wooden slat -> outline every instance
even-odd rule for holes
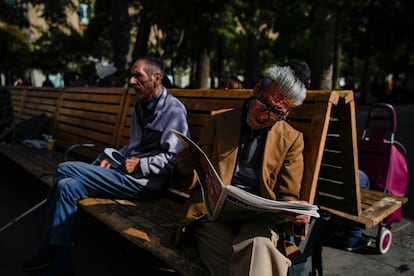
[[[116,119],[114,115],[104,114],[99,114],[88,112],[82,112],[78,114],[85,114],[85,116],[80,116],[72,114],[66,115],[66,112],[61,112],[58,120],[59,124],[63,125],[76,126],[87,129],[90,129],[94,131],[105,133],[112,134],[117,124],[114,120]],[[85,120],[85,118],[90,118],[89,120]],[[90,117],[94,115],[97,117]]]
[[[20,116],[22,109],[23,104],[25,95],[26,93],[26,88],[24,87],[10,87],[5,89],[9,89],[11,96],[12,103],[13,107],[14,117],[14,123],[20,121]]]

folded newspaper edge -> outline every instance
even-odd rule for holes
[[[105,159],[108,161],[112,168],[119,170],[122,170],[125,163],[125,157],[122,153],[117,150],[113,148],[105,148],[101,154],[98,157],[92,164],[98,165],[101,161],[101,160]]]
[[[119,168],[125,163],[125,158],[123,154],[117,150],[113,148],[105,148],[104,151],[105,157],[107,157],[108,161],[111,165],[112,166],[118,169]]]

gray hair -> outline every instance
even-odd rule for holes
[[[161,60],[155,57],[151,56],[145,56],[140,58],[136,61],[143,60],[146,62],[146,63],[144,67],[144,71],[150,76],[156,73],[160,73],[161,75],[161,79],[164,75],[164,71],[163,64]]]
[[[263,82],[259,91],[257,92],[260,94],[264,92],[271,84],[274,86],[281,95],[283,99],[292,99],[295,101],[291,107],[295,107],[300,106],[303,102],[306,96],[306,88],[304,84],[295,76],[293,71],[289,67],[285,66],[273,66],[268,69],[265,75]]]

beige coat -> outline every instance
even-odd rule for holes
[[[263,163],[260,184],[260,195],[263,197],[276,200],[297,200],[299,199],[303,173],[304,169],[303,156],[304,143],[302,133],[296,130],[287,123],[283,121],[278,121],[271,129],[268,133],[264,150]],[[205,128],[202,135],[200,137],[199,144],[209,157],[213,165],[221,177],[225,185],[230,185],[234,171],[239,147],[239,142],[242,123],[242,113],[241,109],[235,109],[217,113],[211,117],[211,121]],[[201,191],[194,180],[192,184],[194,190],[186,205],[186,211],[182,226],[177,236],[175,241],[179,242],[180,236],[186,232],[190,223],[206,215],[206,211],[202,202]],[[299,233],[295,236],[302,236],[304,233],[304,228],[297,229],[290,224],[284,230],[291,234]]]

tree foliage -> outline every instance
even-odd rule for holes
[[[34,65],[46,73],[54,73],[70,71],[72,69],[76,68],[78,64],[86,58],[84,54],[86,49],[83,46],[83,40],[81,35],[74,31],[70,34],[68,34],[60,29],[52,26],[48,32],[43,32],[40,38],[33,44],[36,55],[35,56],[35,61]]]
[[[11,82],[10,78],[12,73],[16,75],[24,71],[31,62],[31,49],[29,44],[24,33],[20,30],[18,26],[12,25],[0,26],[0,41],[3,41],[0,44],[0,72],[5,73],[7,78],[9,82]]]
[[[405,26],[413,25],[413,18],[409,16],[414,10],[412,1],[398,0],[393,2],[381,0],[329,0],[325,1],[281,0],[270,1],[256,0],[177,0],[173,1],[153,0],[136,0],[130,1],[94,0],[94,16],[82,35],[67,26],[64,12],[76,8],[71,0],[32,0],[34,4],[44,4],[43,16],[50,25],[50,31],[33,44],[39,66],[59,71],[68,70],[68,65],[77,64],[81,67],[89,64],[87,57],[106,58],[126,70],[137,57],[148,54],[158,56],[165,61],[167,73],[172,74],[188,70],[191,75],[191,87],[206,87],[208,79],[212,85],[217,86],[216,80],[232,75],[243,76],[247,86],[251,86],[266,67],[272,64],[280,64],[291,58],[303,59],[312,66],[312,88],[338,88],[338,76],[350,76],[366,90],[374,74],[384,75],[391,73],[395,76],[402,76],[406,79],[413,79],[413,33],[405,31]],[[5,11],[0,17],[2,21],[22,26],[26,23],[15,14],[21,14],[21,7],[0,6]],[[62,26],[67,31],[61,32]],[[125,13],[129,8],[129,16]]]

